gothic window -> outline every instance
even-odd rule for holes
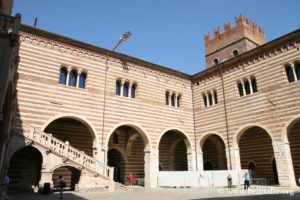
[[[251,78],[251,83],[253,91],[254,94],[255,92],[256,94],[257,90],[256,78],[254,77]]]
[[[171,106],[175,107],[175,94],[173,93],[171,97]]]
[[[215,89],[213,92],[213,93],[215,104],[219,104],[218,103],[217,93]]]
[[[86,72],[82,72],[80,75],[79,80],[79,88],[85,88],[86,83],[86,79],[87,75]]]
[[[208,105],[207,99],[205,94],[202,94],[204,105],[206,108]]]
[[[295,64],[295,68],[297,79],[298,80],[300,80],[300,63],[296,63],[298,64]]]
[[[129,82],[125,82],[123,86],[123,95],[124,97],[128,97],[129,93]]]
[[[287,76],[289,83],[296,81],[295,80],[294,73],[293,75],[293,70],[291,66],[288,66],[285,68]]]
[[[59,80],[59,84],[66,85],[67,79],[67,68],[65,67],[61,67],[60,71]]]
[[[131,88],[131,98],[135,98],[135,96],[137,85],[134,83]]]
[[[165,95],[166,106],[167,105],[169,105],[169,97],[170,93],[167,91]]]
[[[242,96],[243,96],[243,86],[241,82],[238,82],[237,85],[239,91],[239,95]]]
[[[77,71],[73,69],[72,69],[69,75],[69,86],[76,87],[77,79]]]
[[[120,80],[116,80],[116,89],[115,87],[116,91],[115,90],[116,94],[116,95],[120,96],[121,94],[121,85],[122,85]]]
[[[248,96],[251,92],[250,91],[250,84],[248,80],[246,80],[244,81],[245,87],[246,96],[247,94]]]
[[[213,104],[212,95],[209,91],[208,96],[209,106],[211,106]]]
[[[180,107],[181,95],[178,95],[177,98],[177,107]]]

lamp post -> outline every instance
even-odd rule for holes
[[[115,51],[120,44],[125,41],[131,36],[131,32],[129,31],[127,31],[121,36],[118,42],[111,51],[107,50],[105,66],[104,81],[104,86],[103,103],[102,121],[102,137],[101,142],[103,154],[104,156],[103,155],[104,164],[106,161],[106,154],[104,146],[104,125],[105,117],[106,99],[106,88],[107,76],[107,72],[109,68],[108,64],[109,54],[111,52]]]

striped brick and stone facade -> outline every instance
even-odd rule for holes
[[[115,168],[114,180],[127,185],[129,172],[143,180],[146,187],[156,187],[158,170],[173,171],[190,171],[240,169],[246,169],[250,166],[253,177],[266,179],[271,183],[278,183],[285,186],[294,186],[300,175],[299,157],[300,97],[299,89],[300,69],[300,30],[295,31],[268,43],[258,45],[242,51],[237,55],[217,64],[210,66],[205,70],[192,76],[161,66],[122,54],[97,47],[28,26],[22,26],[21,31],[20,62],[18,73],[17,95],[18,109],[17,121],[31,126],[56,138],[94,158]],[[61,160],[61,157],[49,157],[54,151],[45,150],[39,165],[41,169],[40,182],[54,182],[58,174],[64,174],[68,179],[68,183],[72,188],[76,182],[92,180],[93,173],[85,171],[83,166],[74,168],[65,157],[56,167],[53,160]],[[6,162],[22,162],[22,149],[10,145],[11,152],[18,152],[17,157],[12,154]],[[293,68],[294,82],[288,79],[287,66]],[[33,144],[24,142],[23,148]],[[60,79],[65,72],[66,79]],[[225,42],[227,48],[231,45]],[[81,73],[85,78],[81,80]]]

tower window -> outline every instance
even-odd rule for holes
[[[208,105],[207,99],[205,94],[202,95],[203,97],[204,106],[207,107]]]
[[[235,56],[238,56],[239,54],[239,52],[236,48],[233,52],[234,57]]]
[[[116,82],[116,95],[120,96],[121,94],[121,82],[122,81],[118,80]]]
[[[135,98],[136,91],[137,85],[134,83],[131,88],[131,98]]]
[[[123,95],[124,97],[128,97],[129,93],[129,83],[127,82],[125,82],[123,86]]]
[[[298,82],[300,79],[300,63],[296,63],[298,64],[295,64],[295,69]]]
[[[173,93],[171,97],[171,106],[175,107],[175,94]]]
[[[220,59],[216,58],[213,60],[214,64],[219,64],[219,60]]]
[[[167,91],[165,96],[166,104],[167,105],[169,105],[169,92]]]

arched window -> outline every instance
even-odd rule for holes
[[[217,93],[215,89],[213,92],[215,104],[219,104],[218,103]]]
[[[80,75],[79,80],[79,88],[85,88],[87,75],[86,72],[82,72]]]
[[[256,78],[254,77],[251,78],[251,83],[253,91],[254,94],[255,92],[256,94],[257,90]]]
[[[175,107],[175,94],[173,93],[171,97],[171,106]]]
[[[181,107],[180,106],[181,102],[180,104],[181,99],[181,95],[178,95],[177,98],[177,107]]]
[[[208,95],[209,105],[211,106],[213,103],[212,99],[212,95],[209,91]]]
[[[69,86],[76,87],[77,79],[77,71],[73,69],[73,71],[72,69],[69,75]]]
[[[116,95],[120,96],[121,94],[121,81],[120,80],[116,80],[116,89],[115,87],[116,92],[115,90]]]
[[[219,59],[217,58],[216,58],[213,60],[214,64],[218,64],[219,63]]]
[[[123,95],[124,97],[128,97],[129,93],[129,82],[125,82],[123,86]]]
[[[239,54],[239,52],[236,48],[233,52],[234,57],[235,56],[238,56]]]
[[[135,98],[135,96],[137,85],[134,83],[131,88],[131,98]]]
[[[66,85],[67,77],[67,68],[65,67],[61,67],[60,70],[59,80],[59,84]]]
[[[294,73],[293,75],[293,70],[291,66],[288,66],[285,68],[287,76],[289,83],[296,81],[295,80]]]
[[[170,93],[167,91],[165,96],[166,104],[167,105],[169,105],[169,97]]]
[[[241,96],[243,96],[243,86],[241,82],[237,82],[237,85],[240,97]]]
[[[204,106],[207,107],[208,105],[207,99],[205,94],[202,94],[203,98]]]
[[[245,89],[246,95],[250,94],[250,84],[248,80],[245,80],[244,83],[245,85]]]
[[[295,64],[295,68],[297,79],[298,80],[300,80],[300,63],[296,63],[298,64]]]

